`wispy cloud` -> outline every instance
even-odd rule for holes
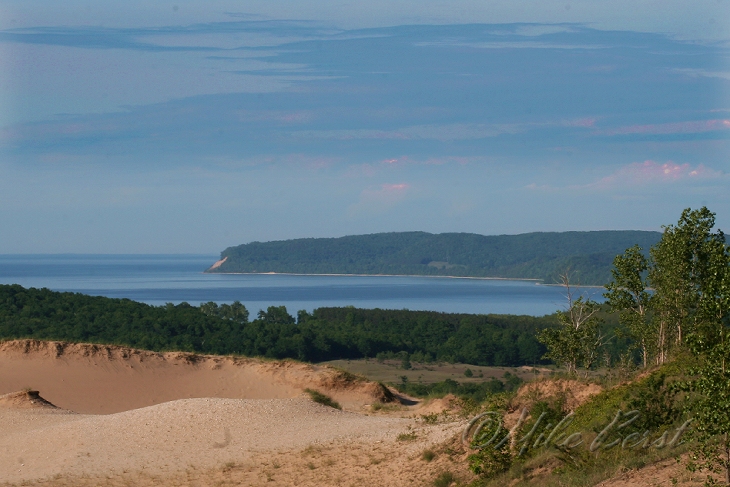
[[[563,122],[562,125],[569,127],[594,128],[596,121],[597,123],[597,118],[591,117],[581,118],[573,120],[568,120]]]
[[[609,45],[593,44],[576,44],[541,41],[521,40],[507,41],[468,42],[452,40],[445,40],[433,42],[422,42],[414,44],[420,47],[464,47],[478,49],[559,49],[563,50],[578,49],[606,49],[610,47]]]
[[[320,130],[307,130],[294,132],[293,135],[300,138],[316,138],[340,140],[369,139],[414,140],[436,140],[442,142],[485,139],[505,135],[513,135],[523,133],[533,129],[559,127],[593,128],[596,118],[580,118],[572,120],[562,120],[551,122],[538,122],[491,124],[443,124],[417,125],[388,130],[366,129]]]
[[[687,163],[679,164],[672,161],[661,163],[651,160],[647,160],[640,163],[633,163],[623,167],[609,176],[605,177],[593,184],[593,186],[600,187],[611,187],[621,184],[634,184],[663,183],[689,179],[695,179],[695,180],[712,178],[722,176],[721,172],[710,169],[701,164],[694,167]]]
[[[298,131],[293,135],[303,138],[317,138],[341,140],[368,139],[411,140],[427,139],[443,141],[466,140],[479,139],[498,136],[504,134],[515,134],[524,131],[524,127],[514,124],[497,124],[493,125],[479,124],[446,124],[442,125],[421,125],[389,130],[363,129]]]
[[[681,164],[671,161],[662,163],[651,160],[636,162],[621,167],[610,174],[595,181],[585,184],[577,184],[561,186],[534,183],[524,186],[525,189],[536,191],[580,190],[603,191],[640,187],[663,185],[685,181],[688,182],[692,181],[696,182],[712,180],[723,177],[725,173],[707,167],[702,164],[694,166],[688,163]]]
[[[323,29],[311,22],[291,21],[234,21],[191,24],[186,26],[119,28],[78,26],[74,27],[38,27],[11,29],[0,31],[0,41],[30,44],[40,44],[83,48],[106,49],[125,49],[145,51],[225,51],[233,49],[271,47],[299,41],[337,36],[344,31],[331,29]]]
[[[704,69],[688,68],[678,68],[671,70],[674,72],[685,74],[691,77],[697,77],[718,78],[728,80],[730,80],[730,71],[713,71]]]
[[[408,156],[400,156],[398,157],[385,159],[381,161],[381,165],[388,166],[419,165],[428,165],[437,166],[449,164],[453,164],[464,165],[475,162],[484,162],[486,158],[482,157],[447,156],[419,158]]]
[[[710,120],[688,121],[658,124],[633,125],[598,131],[598,134],[611,136],[620,135],[629,135],[636,134],[657,135],[680,134],[691,134],[720,131],[730,130],[730,119],[714,119]]]

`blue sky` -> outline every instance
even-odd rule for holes
[[[704,2],[433,2],[276,2],[170,2],[151,7],[141,2],[25,2],[5,1],[0,8],[0,248],[0,253],[154,253],[213,252],[248,241],[414,230],[492,234],[574,230],[653,229],[676,221],[683,208],[705,205],[717,213],[719,227],[730,231],[730,1]]]

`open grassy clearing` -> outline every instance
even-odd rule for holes
[[[411,369],[403,369],[400,360],[389,360],[379,361],[375,359],[360,359],[358,360],[336,360],[324,362],[322,364],[333,366],[355,374],[361,375],[371,380],[389,383],[399,383],[404,375],[409,382],[420,382],[426,384],[441,382],[447,379],[455,380],[461,383],[477,383],[492,379],[502,379],[507,372],[527,381],[550,374],[552,369],[544,367],[509,367],[479,366],[466,364],[432,363],[421,363],[411,362]],[[467,368],[473,372],[471,378],[465,375]]]

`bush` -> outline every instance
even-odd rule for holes
[[[401,368],[404,370],[408,370],[412,368],[412,365],[409,359],[408,355],[405,355],[401,361]]]
[[[433,482],[434,487],[448,487],[457,480],[455,477],[450,471],[445,471],[440,474]]]
[[[482,449],[468,457],[469,465],[470,470],[476,474],[484,478],[491,478],[510,469],[513,459],[509,449],[508,444],[498,449],[493,448],[489,446]]]
[[[335,401],[330,397],[318,391],[311,389],[305,389],[305,391],[310,397],[314,402],[337,409],[341,410],[342,408],[340,404]]]

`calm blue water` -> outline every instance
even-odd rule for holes
[[[529,281],[517,281],[415,277],[354,276],[237,275],[202,274],[217,259],[218,255],[0,255],[0,284],[19,284],[25,287],[44,287],[58,291],[69,291],[118,298],[126,298],[155,305],[186,301],[195,305],[209,301],[221,303],[239,300],[253,313],[273,305],[285,305],[292,315],[301,309],[312,310],[319,307],[351,305],[364,308],[427,310],[447,312],[545,315],[565,306],[564,290],[558,287],[537,285]],[[594,299],[601,301],[600,289],[584,289],[585,293]]]

